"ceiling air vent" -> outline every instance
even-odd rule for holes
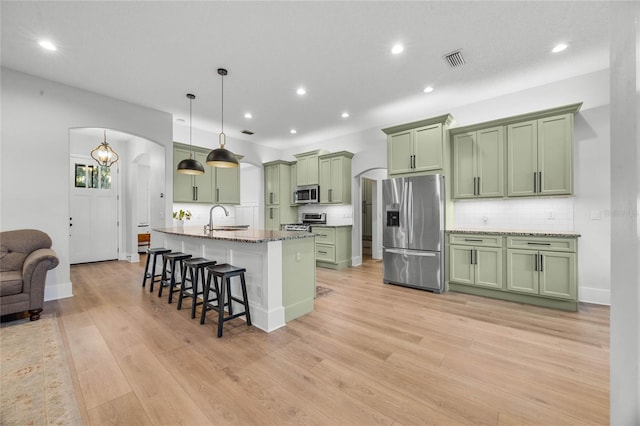
[[[447,62],[451,68],[456,68],[462,66],[465,62],[464,58],[462,55],[461,50],[457,50],[452,52],[445,55],[444,57]]]
[[[249,130],[245,129],[244,131],[243,129],[241,133],[248,135],[252,135],[255,133]]]

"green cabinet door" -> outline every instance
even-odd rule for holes
[[[209,204],[214,203],[215,168],[207,165],[206,162],[207,154],[195,151],[194,153],[195,159],[203,165],[205,172],[203,175],[198,175],[194,176],[194,185],[196,189],[196,202]]]
[[[408,131],[400,132],[395,134],[389,135],[388,148],[388,175],[412,172],[412,157],[413,153],[412,144],[412,131]]]
[[[309,156],[307,157],[302,157],[298,158],[297,165],[297,179],[298,185],[306,185],[319,184],[318,175],[318,156]]]
[[[476,131],[467,133],[454,135],[453,140],[453,197],[458,199],[467,198],[475,198],[476,169],[475,146]]]
[[[473,285],[475,282],[475,269],[471,259],[473,247],[464,247],[453,245],[449,245],[449,251],[450,275],[449,280],[457,283]]]
[[[558,195],[571,194],[573,190],[573,121],[573,114],[567,114],[538,120],[538,127],[537,131],[538,137],[538,157],[539,185],[538,192],[544,195]]]
[[[502,264],[503,250],[500,248],[475,247],[475,284],[484,287],[503,289],[503,262]]]
[[[215,173],[215,198],[214,202],[224,204],[240,204],[240,167],[226,168],[214,167]]]
[[[265,205],[276,205],[280,203],[280,174],[279,165],[276,164],[265,167]]]
[[[502,197],[504,194],[504,126],[490,128],[477,131],[475,150],[476,166],[478,182],[478,188],[477,193],[478,197]]]
[[[508,158],[507,162],[508,184],[508,196],[533,196],[538,191],[534,191],[534,182],[537,178],[537,144],[537,120],[520,123],[507,125],[507,148]]]
[[[283,200],[287,200],[291,206],[297,206],[294,201],[293,195],[296,189],[297,183],[297,163],[293,163],[290,167],[290,185],[288,193],[282,195]]]
[[[540,294],[556,298],[575,300],[577,293],[576,270],[576,257],[575,253],[562,253],[550,251],[539,251],[539,258]]]
[[[278,207],[270,206],[265,208],[265,230],[273,230],[280,231],[280,208]]]
[[[414,130],[414,171],[419,172],[423,171],[438,170],[443,168],[443,145],[442,124],[438,123],[433,125],[423,127]]]
[[[325,203],[330,203],[330,190],[332,186],[331,174],[331,158],[324,159],[319,159],[319,175],[320,197],[320,203],[327,204]]]
[[[345,161],[351,161],[345,159],[342,157],[331,158],[331,191],[329,195],[329,201],[332,203],[343,203],[350,202],[350,192],[346,195],[345,184],[345,179],[350,179],[350,176],[345,176],[343,165]]]
[[[537,251],[527,250],[508,249],[506,252],[506,257],[507,289],[516,292],[535,294],[539,294],[539,281],[537,267]]]
[[[177,173],[177,165],[183,160],[189,158],[189,150],[186,150],[174,147],[173,154],[173,202],[195,202],[195,190],[193,180],[193,175],[189,175]]]

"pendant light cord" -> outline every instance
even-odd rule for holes
[[[189,97],[190,107],[189,111],[189,115],[190,121],[189,120],[190,130],[189,136],[190,138],[190,159],[193,159],[192,142],[192,102],[193,98]]]

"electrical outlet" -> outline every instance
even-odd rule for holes
[[[591,210],[591,212],[590,216],[591,220],[601,220],[601,211],[599,210]]]
[[[485,223],[487,223],[489,219],[488,216],[483,216],[482,219],[483,223],[487,224]]]
[[[550,220],[554,220],[555,218],[555,211],[551,210],[547,211],[547,219]]]
[[[295,256],[295,258],[296,262],[300,262],[301,260],[301,253],[299,252],[297,252]]]

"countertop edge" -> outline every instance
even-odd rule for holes
[[[180,228],[154,228],[153,231],[181,237],[186,237],[197,238],[207,240],[213,240],[230,241],[242,243],[263,243],[308,238],[315,238],[315,234],[310,232],[300,231],[273,231],[263,230],[229,231],[215,231],[205,234],[201,231],[197,232],[195,230],[190,232]]]
[[[578,238],[582,236],[578,233],[564,232],[537,231],[515,230],[506,230],[462,229],[448,229],[444,231],[447,234],[457,233],[462,234],[478,234],[493,235],[516,236],[546,237],[565,238]]]

